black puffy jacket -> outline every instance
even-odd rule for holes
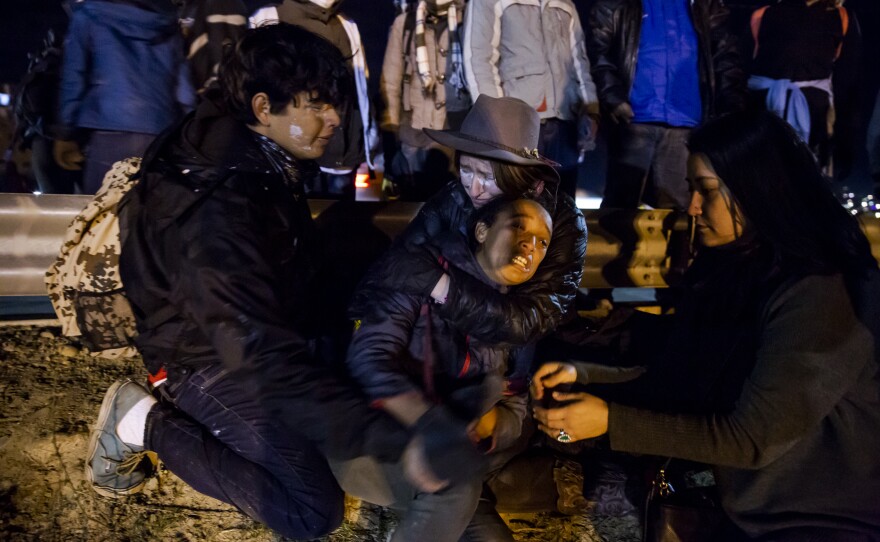
[[[634,78],[639,49],[642,15],[642,0],[597,0],[590,11],[590,36],[587,50],[591,63],[591,71],[603,110],[610,111],[623,102],[628,102]],[[721,0],[691,0],[690,5],[691,19],[698,38],[699,53],[699,76],[704,119],[745,108],[746,100],[746,76],[736,44],[735,36],[729,32],[727,24],[729,12]]]
[[[451,279],[449,294],[445,303],[436,309],[443,318],[454,323],[459,330],[488,343],[522,345],[545,336],[556,328],[573,302],[582,277],[587,241],[587,230],[584,218],[573,199],[559,192],[552,216],[553,230],[551,242],[544,260],[531,280],[505,295],[451,266],[448,271]],[[468,219],[475,209],[459,181],[453,181],[429,200],[395,243],[414,253],[422,253],[431,246],[428,242],[447,230],[466,234]],[[369,274],[365,279],[365,288],[376,290],[386,287],[418,293],[418,288],[407,288],[415,282],[435,284],[444,270],[426,258],[419,269],[412,260],[393,257],[392,250],[375,265],[383,271]],[[352,310],[352,317],[358,317],[357,311]]]
[[[260,400],[294,432],[314,442],[324,454],[340,460],[367,454],[394,461],[406,444],[407,432],[389,417],[368,407],[360,392],[333,379],[326,368],[315,362],[310,351],[308,325],[314,305],[307,293],[314,264],[313,225],[301,185],[274,168],[249,129],[225,114],[208,100],[176,128],[151,146],[142,166],[142,179],[120,203],[121,274],[138,322],[137,344],[151,373],[164,364],[171,378],[179,368],[221,363],[235,372],[234,377],[252,381],[260,391]]]
[[[479,341],[442,316],[427,296],[408,294],[393,288],[372,289],[379,281],[366,281],[355,297],[351,310],[362,315],[349,348],[346,362],[352,376],[362,387],[370,399],[378,401],[408,393],[418,393],[447,406],[458,418],[468,423],[484,414],[493,407],[497,407],[498,419],[493,436],[494,447],[499,450],[508,447],[519,437],[526,414],[528,367],[514,367],[508,363],[509,348]],[[497,289],[480,269],[463,236],[455,232],[446,232],[430,242],[445,260],[456,265],[459,270],[489,288]],[[382,268],[372,268],[370,273],[382,273]]]

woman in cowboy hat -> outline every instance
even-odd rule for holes
[[[521,100],[509,97],[495,98],[480,94],[458,131],[424,129],[429,137],[455,150],[461,180],[451,182],[427,202],[407,229],[395,242],[395,247],[378,262],[384,273],[371,273],[366,280],[382,282],[415,294],[429,293],[442,307],[442,311],[472,336],[484,341],[517,345],[532,343],[555,329],[572,304],[581,280],[588,232],[583,216],[570,196],[558,191],[559,177],[551,162],[537,153],[540,122],[537,112]],[[530,281],[505,296],[450,266],[441,266],[426,241],[445,231],[459,231],[465,236],[468,219],[474,210],[502,194],[506,197],[536,199],[552,210],[553,238],[543,263]]]

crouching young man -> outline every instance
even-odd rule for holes
[[[231,504],[289,539],[317,538],[338,526],[343,516],[343,495],[324,457],[341,460],[363,455],[396,462],[409,442],[409,434],[396,420],[368,406],[359,392],[336,381],[311,357],[308,325],[313,308],[307,295],[315,257],[312,220],[300,180],[304,162],[319,157],[340,121],[336,111],[348,98],[352,77],[338,48],[306,31],[290,25],[274,25],[248,31],[221,64],[222,98],[208,99],[180,125],[156,141],[143,160],[140,183],[127,194],[120,207],[121,273],[138,322],[138,347],[151,374],[164,366],[168,374],[160,403],[136,382],[118,381],[106,394],[90,447],[87,470],[96,491],[113,497],[140,491],[149,472],[141,457],[147,449],[155,452],[168,468],[198,491]]]
[[[494,510],[477,512],[484,477],[490,468],[499,468],[505,460],[501,453],[519,438],[526,413],[526,368],[508,367],[508,349],[502,345],[482,343],[458,331],[452,322],[440,318],[428,298],[373,287],[356,292],[350,313],[359,320],[346,360],[352,375],[373,402],[408,427],[414,428],[429,453],[440,446],[449,451],[442,460],[432,464],[431,479],[422,479],[423,486],[434,488],[434,493],[423,492],[406,481],[407,467],[398,463],[381,465],[369,460],[330,463],[345,490],[368,501],[390,506],[400,514],[400,523],[391,541],[457,541],[467,529],[467,540],[513,540],[509,532]],[[441,260],[502,291],[531,279],[543,259],[551,239],[552,221],[548,212],[535,201],[500,198],[476,210],[469,225],[469,241],[455,231],[430,241]],[[470,441],[470,448],[488,454],[477,458],[452,451],[448,443]],[[451,478],[466,472],[466,478],[457,482]],[[383,273],[383,268],[373,268],[371,273]]]

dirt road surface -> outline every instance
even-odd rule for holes
[[[230,506],[195,492],[169,471],[160,469],[160,475],[150,481],[142,493],[118,500],[98,496],[85,480],[84,467],[90,425],[95,421],[104,392],[116,379],[144,374],[140,359],[110,360],[91,356],[74,341],[60,336],[60,327],[0,327],[0,540],[12,542],[161,542],[165,541],[264,542],[285,540]],[[506,517],[518,541],[591,541],[628,542],[638,540],[637,522],[633,517],[597,518],[585,514],[572,516],[548,513]],[[328,542],[385,541],[395,522],[392,513],[381,508],[353,500],[348,503],[345,524],[323,540]]]

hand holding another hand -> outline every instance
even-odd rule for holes
[[[601,436],[607,432],[609,411],[607,403],[603,400],[587,393],[579,392],[571,393],[553,392],[552,396],[555,400],[566,404],[560,407],[552,408],[534,407],[534,417],[539,423],[538,428],[552,438],[564,442],[571,442]],[[567,439],[560,438],[561,435],[567,435]]]

